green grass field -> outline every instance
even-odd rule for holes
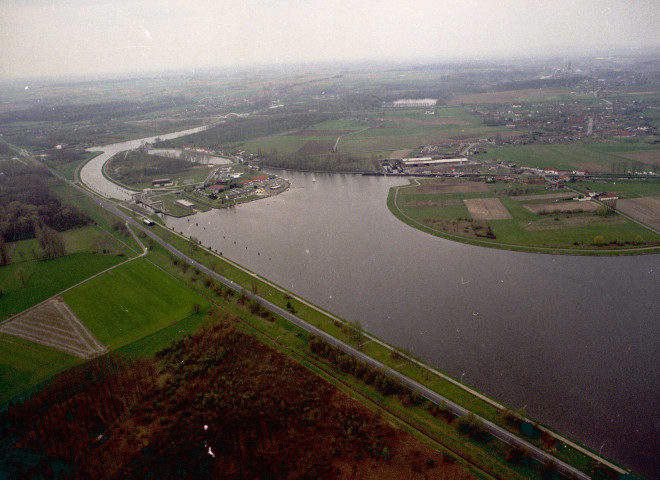
[[[107,252],[114,254],[127,253],[126,245],[122,244],[118,239],[96,226],[87,226],[61,232],[61,235],[65,245],[65,250],[67,254],[79,253],[83,252],[90,253],[100,252],[105,248]],[[35,238],[13,242],[7,244],[10,257],[13,262],[20,262],[39,259],[39,254],[41,250],[37,240]]]
[[[242,148],[254,153],[260,150],[266,154],[276,149],[279,154],[292,154],[309,142],[334,142],[339,135],[318,135],[314,132],[354,130],[340,140],[338,148],[340,153],[384,152],[386,156],[389,152],[400,149],[411,148],[440,141],[461,138],[491,136],[503,128],[485,126],[481,117],[472,114],[463,107],[437,107],[433,116],[425,115],[423,109],[396,109],[384,110],[370,113],[372,120],[384,119],[384,123],[367,128],[369,124],[365,122],[358,122],[348,119],[331,120],[311,126],[305,131],[305,135],[290,135],[280,134],[255,138],[242,143]]]
[[[605,143],[586,142],[567,144],[542,144],[493,147],[488,149],[487,153],[478,154],[474,157],[483,160],[487,160],[495,158],[503,161],[512,162],[522,166],[534,166],[542,168],[550,168],[570,171],[575,170],[586,170],[595,171],[594,166],[599,166],[601,171],[610,173],[614,164],[622,162],[633,163],[630,159],[622,155],[634,153],[658,151],[658,146],[643,143],[619,141],[613,141]],[[654,165],[649,163],[647,169],[652,169]]]
[[[75,253],[61,258],[40,261],[32,260],[16,263],[0,268],[0,287],[3,292],[0,302],[0,319],[4,319],[9,314],[16,314],[101,271],[117,264],[126,259],[115,255],[100,255],[88,253]],[[21,285],[16,273],[20,268],[24,272],[25,286]]]
[[[59,372],[63,371],[83,362],[84,360],[53,349],[8,335],[0,334],[0,405],[17,395],[35,386]]]
[[[203,311],[209,305],[209,301],[188,289],[173,278],[143,259],[138,259],[91,280],[68,292],[64,296],[65,301],[102,343],[112,350],[131,343],[193,314],[193,305],[198,304]]]
[[[336,135],[330,136],[314,135],[310,129],[310,135],[271,135],[249,140],[242,144],[242,148],[250,152],[257,153],[260,149],[262,152],[269,153],[275,149],[280,154],[292,154],[304,146],[307,142],[315,140],[332,140],[336,140]]]
[[[491,136],[502,130],[495,127],[488,127],[483,125],[452,123],[435,125],[429,124],[418,124],[410,122],[399,124],[388,122],[379,127],[374,128],[348,136],[342,139],[339,145],[339,151],[343,153],[356,152],[364,152],[410,148],[416,148],[421,145],[426,145],[443,141]]]
[[[173,342],[194,331],[203,324],[206,312],[197,314],[193,314],[180,320],[176,323],[168,326],[131,343],[117,349],[117,352],[130,356],[141,357],[153,357],[157,351],[173,343]]]

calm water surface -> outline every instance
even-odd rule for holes
[[[198,239],[235,261],[343,318],[360,320],[364,328],[387,341],[410,350],[433,365],[513,407],[525,406],[529,415],[583,443],[651,477],[660,476],[656,450],[660,433],[659,394],[660,255],[607,258],[545,255],[503,251],[454,243],[416,230],[395,219],[385,206],[389,187],[408,182],[402,179],[331,174],[313,174],[277,171],[292,181],[292,188],[284,194],[225,210],[217,210],[182,219],[166,219],[170,226]]]

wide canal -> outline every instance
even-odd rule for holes
[[[652,477],[659,475],[656,449],[660,423],[658,407],[660,348],[660,256],[592,257],[544,255],[504,251],[460,244],[426,234],[399,222],[386,207],[388,188],[408,182],[403,178],[318,174],[277,171],[292,182],[292,188],[283,194],[230,209],[211,211],[180,219],[167,218],[168,225],[198,239],[227,257],[332,312],[350,320],[359,320],[365,329],[391,343],[411,350],[414,355],[514,408],[525,406],[529,415],[602,453]]]

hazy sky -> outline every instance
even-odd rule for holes
[[[298,62],[373,59],[413,60],[484,56],[490,53],[522,53],[571,45],[660,45],[660,0],[383,0],[65,0],[0,0],[0,78],[115,73],[120,72]]]

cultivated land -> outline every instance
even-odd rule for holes
[[[660,197],[642,197],[640,198],[621,200],[618,204],[618,210],[632,217],[640,220],[644,223],[660,231]]]
[[[496,198],[477,198],[475,199],[465,199],[464,201],[472,218],[479,220],[504,220],[513,218],[502,204],[500,200]]]
[[[61,298],[53,298],[0,324],[0,333],[8,334],[43,345],[48,346],[57,350],[85,359],[90,359],[104,354],[108,351],[91,333],[75,314]]]
[[[412,226],[437,235],[464,242],[493,247],[553,253],[604,254],[656,252],[660,250],[660,235],[619,215],[605,213],[604,208],[594,200],[581,202],[573,200],[580,193],[566,189],[561,193],[549,193],[541,187],[518,184],[485,184],[483,179],[442,179],[414,179],[409,186],[392,188],[388,201],[389,209],[399,218]],[[644,197],[631,204],[632,200],[621,202],[633,217],[652,227],[657,216],[653,209],[655,198]]]

